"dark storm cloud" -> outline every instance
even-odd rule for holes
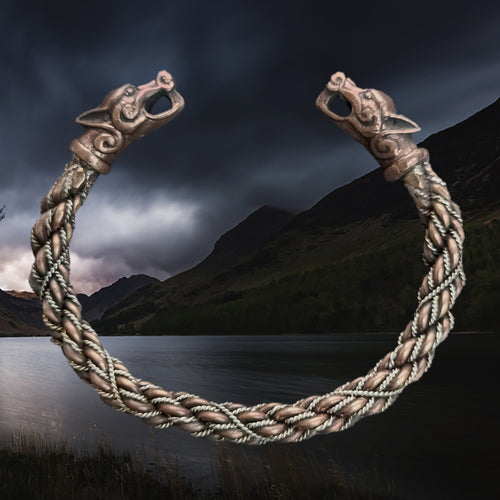
[[[292,2],[171,2],[145,3],[90,1],[70,10],[67,3],[9,2],[0,14],[3,88],[0,98],[4,118],[0,124],[2,143],[2,177],[0,199],[17,218],[2,222],[2,244],[23,246],[41,199],[70,157],[67,145],[82,130],[73,121],[82,111],[97,106],[108,91],[127,82],[139,84],[152,80],[159,69],[171,71],[186,102],[186,108],[173,122],[133,146],[114,164],[111,175],[100,178],[88,205],[81,211],[73,248],[83,258],[104,262],[119,255],[123,262],[105,280],[145,269],[145,261],[161,278],[190,266],[209,252],[216,237],[264,203],[295,210],[305,209],[336,187],[376,167],[368,154],[317,111],[313,103],[333,71],[342,70],[361,86],[379,88],[391,95],[400,110],[423,126],[417,140],[468,117],[498,98],[500,83],[498,27],[500,7],[480,2],[420,2],[410,6],[403,2],[384,3]],[[162,230],[141,232],[148,223]]]

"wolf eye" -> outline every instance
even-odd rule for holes
[[[124,108],[123,109],[123,113],[126,117],[130,119],[134,118],[136,114],[136,110],[134,106],[131,104],[125,104]]]
[[[130,96],[134,94],[135,92],[135,88],[132,86],[130,86],[126,88],[125,93],[128,96]]]

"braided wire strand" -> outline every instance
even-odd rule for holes
[[[386,410],[409,384],[419,380],[431,365],[436,348],[448,335],[454,324],[451,309],[465,282],[462,260],[464,235],[459,207],[451,199],[446,185],[435,173],[427,161],[421,162],[402,178],[416,204],[421,220],[426,226],[423,256],[429,270],[418,291],[418,304],[413,317],[399,336],[395,349],[384,356],[366,375],[353,380],[324,395],[314,395],[289,404],[270,402],[248,407],[242,404],[212,402],[190,393],[169,391],[132,375],[120,360],[110,355],[89,323],[82,319],[81,306],[70,283],[70,262],[69,247],[75,223],[75,214],[86,198],[99,174],[75,154],[41,203],[41,215],[32,229],[31,244],[35,259],[29,282],[42,301],[44,322],[52,330],[52,341],[60,346],[70,365],[80,378],[95,388],[104,402],[118,410],[138,417],[148,424],[158,428],[178,427],[194,436],[251,444],[263,444],[271,442],[296,442],[321,434],[344,430],[360,419]]]

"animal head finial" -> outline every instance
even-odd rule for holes
[[[412,133],[421,130],[417,124],[404,116],[397,113],[392,99],[380,90],[358,88],[355,83],[341,72],[333,74],[325,89],[317,97],[316,106],[340,127],[355,139],[366,147],[384,169],[384,174],[387,180],[395,180],[401,177],[403,173],[419,162],[423,161],[428,158],[428,152],[422,148],[417,148],[411,137]],[[329,104],[334,98],[340,98],[346,103],[350,111],[347,116],[341,116],[330,109]]]
[[[180,113],[184,106],[184,99],[176,90],[172,76],[165,70],[159,72],[155,80],[137,87],[131,84],[127,84],[108,93],[99,107],[83,113],[75,121],[84,126],[85,131],[83,135],[71,142],[70,149],[92,167],[101,173],[108,173],[112,162],[128,145],[171,120]],[[153,107],[162,97],[167,98],[172,106],[164,112],[154,113]]]

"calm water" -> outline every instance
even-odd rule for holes
[[[284,458],[290,449],[319,464],[334,459],[345,471],[358,473],[375,468],[383,479],[392,481],[403,498],[494,498],[499,464],[498,448],[500,443],[498,425],[500,405],[498,401],[497,371],[500,348],[500,335],[452,335],[438,350],[431,370],[417,383],[409,387],[388,411],[380,415],[364,419],[348,430],[328,436],[319,436],[299,444],[278,446]],[[348,380],[364,374],[387,352],[394,347],[397,337],[393,335],[313,335],[309,336],[281,336],[103,337],[103,343],[113,356],[120,358],[134,375],[153,382],[167,389],[188,391],[218,402],[229,401],[251,404],[267,401],[293,402],[305,396],[326,393]],[[0,343],[0,437],[4,439],[21,425],[66,436],[71,440],[91,439],[98,431],[116,447],[133,451],[144,449],[147,455],[155,445],[161,454],[166,451],[172,459],[176,458],[183,473],[195,479],[210,473],[213,445],[208,441],[194,438],[176,429],[154,430],[133,417],[116,412],[101,402],[97,394],[74,374],[59,349],[46,338],[1,338]],[[249,453],[258,460],[266,460],[266,447],[252,447]]]

